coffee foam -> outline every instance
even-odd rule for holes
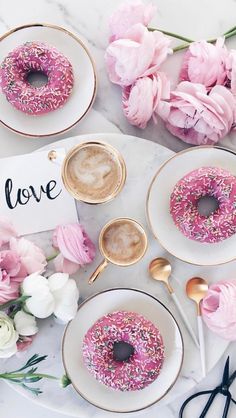
[[[68,177],[71,185],[75,192],[84,196],[95,199],[101,199],[105,198],[113,193],[119,185],[121,181],[122,175],[120,164],[116,157],[108,150],[98,145],[91,145],[87,147],[80,149],[76,154],[72,156],[68,163]]]
[[[115,223],[108,227],[103,236],[103,243],[105,252],[107,257],[114,262],[128,264],[133,262],[139,258],[143,254],[145,245],[145,239],[143,233],[131,222],[127,220],[122,220]]]

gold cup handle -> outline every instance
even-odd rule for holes
[[[108,264],[108,262],[105,258],[99,265],[89,279],[88,283],[91,284],[95,283],[94,282],[103,271],[106,267]]]

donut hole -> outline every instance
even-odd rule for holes
[[[116,341],[118,342],[114,342],[113,349],[113,357],[115,361],[120,362],[127,362],[134,353],[134,347],[130,344],[124,341]]]
[[[216,211],[219,207],[219,203],[218,199],[213,196],[209,195],[205,195],[200,198],[197,203],[197,208],[200,215],[203,216],[208,217]]]
[[[31,70],[27,75],[26,79],[29,84],[33,87],[35,88],[39,88],[45,86],[48,82],[48,77],[44,72],[40,71],[35,71]]]

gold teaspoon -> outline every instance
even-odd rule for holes
[[[208,285],[205,279],[198,277],[194,277],[190,279],[189,279],[186,285],[186,292],[188,297],[196,303],[197,307],[198,334],[199,336],[201,361],[203,377],[207,376],[206,375],[206,371],[205,348],[205,343],[203,331],[203,326],[201,314],[200,304],[202,300],[205,296],[208,290]]]
[[[167,288],[182,318],[189,333],[197,347],[199,348],[199,344],[186,315],[173,289],[169,282],[169,278],[172,270],[170,262],[167,259],[163,258],[157,258],[153,260],[152,260],[149,266],[149,272],[152,278],[157,281],[163,282]]]

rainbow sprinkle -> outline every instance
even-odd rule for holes
[[[59,108],[64,105],[71,93],[74,81],[72,66],[66,57],[54,47],[41,42],[32,41],[34,42],[27,42],[23,45],[19,46],[9,53],[0,66],[0,86],[7,99],[14,107],[23,112],[32,115],[38,115],[50,112]],[[42,72],[48,77],[48,83],[41,87],[34,87],[26,80],[30,72]]]
[[[154,381],[158,376],[162,367],[164,359],[164,347],[162,338],[160,333],[153,323],[145,318],[141,315],[133,312],[117,311],[106,315],[101,318],[89,329],[84,338],[83,345],[83,357],[85,365],[91,373],[98,381],[115,390],[126,391],[133,391],[143,389]],[[113,359],[113,348],[114,342],[125,341],[134,347],[134,353],[127,361],[119,362]]]

